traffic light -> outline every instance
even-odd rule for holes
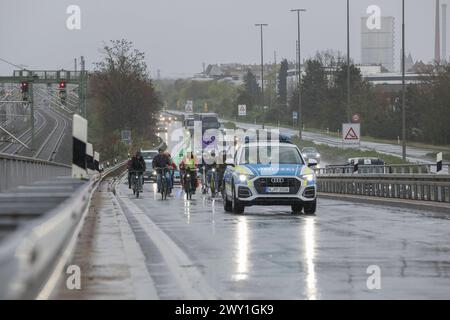
[[[65,80],[61,80],[59,83],[59,95],[61,104],[65,106],[66,104],[66,99],[67,97],[66,86],[67,88]]]
[[[24,81],[23,80],[20,84],[20,88],[22,96],[22,100],[24,101],[28,101],[29,84],[28,82]]]
[[[59,89],[61,90],[65,90],[66,88],[66,82],[63,80],[59,82]]]
[[[24,81],[22,82],[21,82],[20,86],[22,94],[23,93],[27,93],[28,91],[29,85],[28,87],[28,82]]]

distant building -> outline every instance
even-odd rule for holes
[[[394,57],[395,29],[395,17],[381,17],[381,25],[380,29],[369,29],[367,25],[367,17],[363,17],[361,20],[361,65],[380,65],[391,72],[395,70]]]

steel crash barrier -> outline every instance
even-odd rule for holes
[[[324,168],[319,168],[315,170],[318,175],[329,174],[351,174],[355,173],[362,174],[407,174],[437,174],[437,164],[401,164],[399,165],[360,165],[356,166],[352,165],[329,165]],[[446,174],[450,174],[450,164],[443,164],[441,172]]]
[[[0,192],[12,189],[21,185],[29,184],[42,179],[60,176],[70,176],[72,167],[67,165],[31,158],[24,157],[5,154],[0,154]]]
[[[102,179],[124,169],[126,163],[122,161],[101,173],[96,173],[85,179],[72,178],[69,170],[69,175],[58,176],[59,172],[67,173],[66,168],[57,166],[46,170],[53,170],[47,178],[34,180],[31,184],[23,185],[0,194],[0,299],[34,299],[44,292],[54,273],[61,274],[55,271],[67,255],[70,247],[75,242],[88,210],[91,197]],[[37,170],[51,164],[38,162],[38,166],[31,165]],[[7,164],[14,166],[19,164]]]
[[[450,203],[450,175],[410,174],[355,174],[351,175],[347,174],[319,174],[317,183],[318,191],[324,193],[340,194],[402,199],[429,201],[446,203]]]

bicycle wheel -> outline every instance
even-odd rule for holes
[[[162,199],[163,201],[165,198],[165,184],[166,182],[164,177],[162,177],[161,180],[161,192],[160,190]]]
[[[215,183],[215,179],[213,175],[212,174],[210,183],[211,195],[213,197],[215,197],[216,192]]]
[[[165,181],[163,189],[164,187],[164,194],[163,199],[165,200],[167,199],[168,191],[168,185],[167,178],[164,179]]]

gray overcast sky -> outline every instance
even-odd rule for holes
[[[265,30],[265,50],[266,60],[273,61],[273,52],[277,51],[278,58],[285,57],[291,59],[295,58],[296,15],[288,11],[292,8],[305,8],[309,10],[302,17],[302,56],[307,57],[313,55],[317,50],[332,49],[346,52],[346,0],[192,0],[0,0],[0,57],[36,69],[73,69],[73,58],[84,54],[89,69],[92,63],[100,59],[99,49],[105,40],[125,38],[133,41],[135,46],[146,53],[148,64],[153,77],[160,68],[162,77],[181,77],[201,71],[202,63],[224,63],[228,62],[259,63],[259,32],[254,23],[269,23]],[[414,59],[432,61],[434,49],[434,26],[435,0],[406,0],[407,32],[406,49],[412,53]],[[381,6],[383,16],[394,16],[396,20],[396,68],[399,60],[401,44],[401,0],[351,0],[351,46],[352,56],[358,63],[360,59],[360,17],[365,16],[367,7],[372,4]],[[80,5],[82,15],[82,29],[70,31],[66,27],[66,8],[72,4]],[[0,61],[0,75],[9,75],[14,68]],[[447,4],[450,0],[440,1]]]

